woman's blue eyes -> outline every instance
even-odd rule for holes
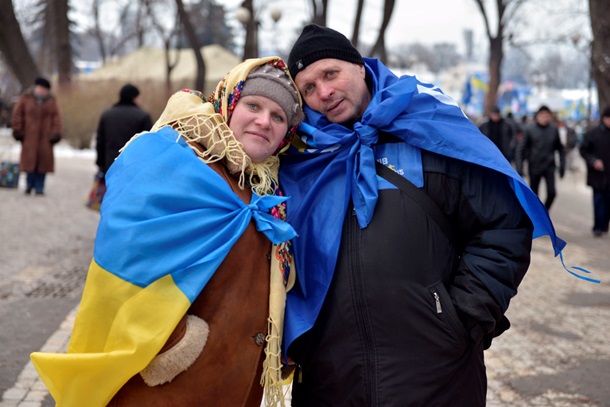
[[[276,114],[272,113],[272,119],[277,122],[279,123],[283,123],[285,121],[283,116],[280,114]],[[256,103],[247,103],[248,108],[253,111],[258,111],[259,109],[259,105]]]

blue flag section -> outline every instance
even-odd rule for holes
[[[300,124],[301,138],[309,148],[301,149],[291,148],[283,159],[280,171],[280,183],[291,200],[288,204],[288,222],[302,235],[294,240],[296,264],[300,285],[288,293],[285,334],[283,347],[285,351],[290,343],[312,326],[322,305],[332,277],[338,252],[343,220],[351,198],[360,227],[365,228],[371,220],[377,200],[377,181],[372,146],[377,142],[378,130],[392,134],[414,147],[486,167],[507,176],[521,204],[534,224],[534,237],[549,236],[556,256],[560,254],[566,243],[556,235],[549,215],[540,200],[495,147],[464,114],[456,103],[435,86],[419,82],[414,76],[397,77],[378,60],[365,58],[365,67],[373,88],[373,97],[360,122],[356,123],[353,130],[327,121],[322,115],[306,107],[307,123]],[[423,175],[420,161],[414,160],[409,179],[416,185],[422,185]],[[594,282],[598,281],[573,273],[579,277]]]

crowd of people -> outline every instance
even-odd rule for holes
[[[486,122],[477,127],[442,90],[408,75],[398,77],[379,60],[364,57],[341,32],[312,24],[303,29],[285,61],[278,57],[249,59],[231,69],[208,97],[197,90],[182,90],[172,95],[156,123],[139,105],[140,90],[128,83],[119,90],[119,101],[101,115],[97,132],[97,164],[106,181],[94,251],[68,350],[65,354],[32,353],[32,362],[59,406],[220,405],[252,406],[284,404],[283,385],[292,383],[292,406],[460,405],[485,406],[487,385],[483,352],[511,326],[506,313],[529,267],[533,237],[548,235],[556,255],[566,244],[555,233],[549,213],[556,196],[556,173],[561,179],[570,165],[569,154],[579,150],[588,167],[587,183],[593,188],[594,237],[607,235],[610,216],[610,107],[603,110],[601,122],[581,137],[556,120],[547,106],[540,106],[530,123],[522,121],[493,107]],[[22,143],[22,170],[27,173],[26,193],[44,194],[44,174],[53,171],[52,146],[61,139],[61,116],[48,79],[40,78],[19,100],[13,115],[13,136]],[[537,196],[542,179],[547,187],[544,205]]]

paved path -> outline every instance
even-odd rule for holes
[[[610,290],[610,235],[595,239],[591,233],[591,193],[584,185],[584,172],[580,172],[570,173],[559,184],[559,194],[551,213],[559,235],[569,243],[563,255],[567,266],[576,265],[591,270],[596,278],[602,279],[602,284],[592,284],[576,278],[563,269],[560,259],[553,256],[547,237],[534,240],[531,267],[509,309],[508,316],[513,325],[509,331],[495,340],[490,350],[485,353],[489,380],[488,403],[489,407],[564,406],[610,406]],[[2,395],[0,407],[44,407],[54,405],[28,360],[24,357],[22,370]],[[75,300],[70,300],[65,319],[43,345],[30,350],[58,352],[65,350],[73,322]],[[89,184],[92,173],[86,162],[78,162],[78,157],[64,160],[71,176],[87,176],[87,182],[81,180],[81,188]],[[42,199],[53,197],[61,205],[62,193],[57,191]],[[64,245],[80,238],[67,236]],[[58,182],[54,182],[56,188],[68,188]],[[48,245],[63,243],[49,240]],[[63,222],[72,221],[68,216]],[[81,266],[86,269],[88,261]]]

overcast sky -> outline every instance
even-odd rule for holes
[[[391,48],[401,44],[417,42],[429,45],[441,42],[448,42],[456,44],[460,53],[465,51],[464,29],[473,30],[475,47],[486,50],[488,45],[481,14],[474,0],[396,0],[393,15],[385,38],[387,47]],[[530,22],[522,18],[512,22],[511,27],[516,30],[519,37],[527,37],[529,41],[558,35],[562,32],[575,32],[581,30],[586,37],[588,31],[588,17],[583,18],[588,11],[587,0],[528,0],[519,10]],[[301,26],[303,21],[310,15],[309,0],[254,0],[255,7],[259,8],[259,18],[262,22],[261,41],[276,41],[282,51],[288,50],[296,38],[295,26]],[[328,0],[329,8],[327,25],[341,32],[351,39],[353,22],[355,17],[355,0]],[[382,17],[383,0],[365,0],[365,7],[360,35],[361,42],[372,45],[376,38]],[[269,12],[274,8],[280,8],[284,13],[277,26],[278,35],[273,37],[273,25]],[[216,0],[225,6],[229,17],[241,5],[241,0]],[[487,1],[492,31],[496,23],[494,11],[495,1]]]
[[[418,42],[429,44],[441,42],[453,42],[463,49],[464,39],[464,29],[472,28],[477,36],[483,35],[481,16],[473,0],[397,0],[386,36],[386,46],[392,47],[400,44]],[[254,0],[255,5],[268,4],[267,6],[259,10],[259,18],[262,22],[262,39],[272,41],[273,25],[269,15],[272,8],[280,8],[284,13],[277,25],[277,31],[283,34],[276,36],[280,48],[288,48],[295,39],[294,26],[299,25],[311,13],[307,7],[309,0],[293,0],[289,1],[271,0],[266,1]],[[328,26],[342,32],[350,39],[354,20],[356,0],[329,0]],[[360,38],[363,43],[372,44],[375,40],[382,18],[383,0],[365,0]],[[241,5],[241,0],[218,0],[219,3],[225,5],[229,14]]]
[[[475,51],[486,52],[488,43],[484,30],[483,20],[474,0],[395,0],[395,7],[385,39],[387,48],[392,49],[398,45],[419,42],[428,45],[441,42],[448,42],[456,44],[460,53],[465,51],[464,29],[473,30]],[[518,34],[529,33],[529,39],[555,35],[561,32],[584,30],[584,36],[590,35],[588,28],[588,17],[583,19],[588,9],[586,0],[528,0],[521,9],[532,22],[520,26],[513,24]],[[279,48],[281,52],[288,52],[299,33],[303,23],[311,14],[309,7],[311,0],[253,0],[257,13],[257,17],[261,22],[260,36],[261,50]],[[351,38],[355,11],[356,0],[328,0],[329,8],[327,25]],[[370,46],[375,42],[381,21],[384,0],[365,0],[365,5],[360,34],[360,43]],[[244,34],[242,26],[235,20],[234,11],[241,6],[242,0],[215,0],[225,6],[228,20],[236,29],[236,45],[242,46]],[[105,28],[116,28],[116,3],[112,1],[103,1],[102,6],[104,11],[101,17],[102,23],[109,22]],[[71,0],[72,6],[82,9],[79,17],[85,19],[90,17],[89,9],[91,0]],[[277,25],[273,24],[270,14],[275,7],[282,10],[282,16]],[[13,0],[16,7],[34,3],[38,0]],[[495,2],[489,0],[485,2],[493,7]],[[489,15],[493,27],[495,16]],[[117,0],[118,4],[130,0]]]

